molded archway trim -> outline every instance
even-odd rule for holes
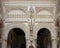
[[[29,38],[29,27],[24,24],[19,23],[19,24],[12,23],[7,25],[4,27],[3,35],[3,39],[7,40],[8,38],[8,34],[10,31],[11,30],[15,28],[19,28],[23,30],[25,34],[26,39]]]
[[[49,30],[51,34],[51,39],[56,39],[57,34],[55,26],[53,23],[40,23],[36,25],[35,24],[33,31],[34,36],[32,37],[35,39],[37,39],[37,34],[40,29],[45,28]]]

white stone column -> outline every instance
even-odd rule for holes
[[[7,40],[3,39],[2,44],[2,48],[7,48]]]
[[[30,40],[28,39],[26,39],[26,48],[29,48],[30,42]]]
[[[34,48],[37,48],[37,39],[33,39],[33,44]]]
[[[57,39],[52,39],[52,48],[57,48]]]

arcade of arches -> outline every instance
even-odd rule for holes
[[[57,16],[60,16],[60,0],[0,0],[0,48],[60,48],[60,17]],[[58,20],[55,19],[58,17]],[[55,22],[56,20],[56,24]]]
[[[7,39],[7,48],[29,48],[27,47],[26,37],[25,37],[26,35],[25,35],[25,32],[22,29],[19,28],[14,28],[9,31],[9,33],[8,33],[8,39]],[[56,43],[56,41],[53,42],[53,43],[52,43],[52,41],[51,41],[51,34],[50,31],[47,28],[43,28],[41,29],[37,32],[37,40],[36,40],[36,44],[37,46],[35,46],[35,48],[54,48],[54,46],[55,46],[55,48],[57,47],[55,45],[57,44],[55,44]],[[52,47],[52,44],[55,44],[55,45],[53,45],[53,47]],[[32,45],[34,47],[34,46]]]
[[[11,30],[10,29],[6,29],[6,30],[10,30],[6,32],[6,35],[4,34],[5,35],[4,37],[4,39],[2,44],[2,48],[29,48],[30,45],[31,45],[31,43],[29,43],[30,40],[29,39],[26,39],[27,37],[26,36],[31,35],[29,34],[24,30],[25,28],[23,29],[23,28],[19,28],[20,26],[17,27],[17,28],[11,28]],[[34,38],[32,43],[33,48],[59,48],[60,45],[59,45],[60,43],[59,42],[57,42],[57,39],[56,36],[52,36],[52,35],[55,35],[55,32],[53,33],[51,32],[52,29],[50,30],[48,28],[41,28],[37,31],[37,38],[36,38],[36,41],[34,41]],[[36,35],[36,34],[33,34],[33,36]],[[5,36],[8,38],[6,39]],[[28,35],[26,35],[27,33]],[[35,45],[34,43],[36,43]],[[28,29],[25,29],[28,30]],[[52,37],[54,37],[52,38]],[[33,43],[33,42],[35,42]],[[14,24],[15,25],[15,24]],[[49,26],[48,27],[49,27]],[[53,30],[54,31],[54,30]],[[7,36],[6,35],[7,35]],[[58,43],[59,43],[59,44]],[[1,44],[0,44],[1,45]],[[33,44],[34,44],[34,45]],[[35,46],[36,45],[36,46]]]
[[[7,48],[26,48],[26,44],[25,35],[24,31],[18,28],[15,28],[11,30],[8,35]],[[37,36],[37,48],[51,48],[51,35],[49,30],[45,28],[43,28],[39,30]]]
[[[0,0],[0,48],[60,48],[60,0]]]

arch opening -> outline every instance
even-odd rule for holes
[[[25,34],[23,30],[18,28],[15,28],[11,30],[10,31],[8,35],[7,48],[26,48],[26,43]]]
[[[37,48],[51,48],[51,35],[49,30],[45,28],[43,28],[39,30],[37,34]]]

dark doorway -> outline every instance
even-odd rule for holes
[[[37,36],[37,48],[51,48],[51,35],[49,30],[45,28],[43,28],[39,30]]]
[[[26,48],[26,45],[25,34],[23,30],[18,28],[15,28],[11,30],[8,35],[8,38],[7,45],[8,43],[7,48]]]

